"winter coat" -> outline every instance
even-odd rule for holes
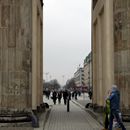
[[[105,112],[106,114],[110,114],[110,100],[108,98],[106,101],[106,108]]]
[[[113,86],[111,94],[109,98],[110,102],[110,109],[113,110],[119,110],[120,109],[119,105],[120,107],[120,94],[118,89],[114,87]]]

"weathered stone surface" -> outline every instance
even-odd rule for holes
[[[15,4],[16,1],[20,1],[18,0],[10,0],[8,1],[10,5]]]
[[[2,70],[2,49],[0,47],[0,73]]]
[[[16,109],[24,109],[31,108],[31,103],[28,102],[32,102],[29,97],[30,97],[31,93],[30,92],[32,86],[30,85],[29,85],[31,77],[30,79],[29,75],[30,77],[30,61],[32,58],[30,54],[31,52],[30,46],[31,46],[32,41],[31,37],[32,33],[31,26],[30,26],[32,21],[30,18],[32,14],[31,5],[31,0],[4,0],[0,0],[0,17],[1,15],[0,22],[0,98],[2,101],[2,103],[0,103],[0,109],[4,108],[5,110],[9,108]]]
[[[129,14],[130,6],[130,2],[126,1],[124,1],[114,0],[114,35],[114,52],[115,70],[114,75],[115,73],[115,82],[119,87],[121,94],[121,107],[127,109],[129,108],[130,110],[130,93],[129,95],[130,87],[130,79],[129,81],[130,75],[130,18]]]
[[[22,70],[22,51],[18,50],[16,50],[16,54],[15,63],[15,67],[16,71],[18,71]]]
[[[8,30],[7,28],[4,28],[0,30],[3,32],[1,32],[2,36],[1,41],[2,39],[1,43],[2,42],[1,44],[3,49],[1,50],[6,49],[8,48],[8,44],[9,38],[8,40],[9,35]]]
[[[40,17],[39,12],[42,12],[41,8],[39,8],[39,4],[40,0],[39,1],[31,0],[0,0],[0,114],[2,113],[9,114],[18,111],[26,110],[35,109],[42,103],[42,48],[42,29],[41,27],[42,17]],[[33,61],[34,55],[36,60],[35,66],[31,64],[35,63]],[[35,77],[35,81],[33,82],[31,77]],[[35,21],[32,17],[36,17]],[[32,45],[35,44],[36,48]],[[33,6],[35,7],[32,7],[32,3],[33,1]],[[34,9],[36,11],[31,11]],[[34,101],[34,106],[32,105],[33,103]],[[34,21],[31,20],[33,19]],[[33,52],[32,50],[33,47]]]
[[[16,43],[16,24],[15,26],[16,20],[16,9],[15,11],[16,7],[17,6],[12,5],[14,6],[10,6],[10,16],[9,29],[9,39],[8,46],[11,47],[15,47]]]
[[[15,61],[16,57],[15,48],[9,48],[8,51],[8,64],[9,62],[8,70],[11,71],[15,71]]]
[[[7,5],[8,4],[10,0],[0,0],[0,4],[5,5],[6,4]]]
[[[0,6],[0,29],[1,27],[1,12],[2,14],[1,4]]]
[[[2,48],[2,29],[0,27],[0,48]]]
[[[6,50],[2,50],[2,71],[7,72],[8,70],[8,49],[4,49]]]
[[[2,72],[0,72],[0,95],[2,92]],[[1,105],[2,98],[0,98],[0,103]]]
[[[1,104],[1,108],[4,107],[2,108],[8,107],[6,106],[10,103],[7,102],[8,90],[8,73],[6,72],[2,72],[2,84],[0,90],[1,88],[1,96],[0,94],[2,102],[1,102],[0,106]]]
[[[10,12],[9,14],[10,10],[10,6],[8,5],[2,5],[1,8],[1,26],[4,27],[8,27],[9,23],[9,16]]]
[[[0,71],[2,71],[2,30],[0,28]]]

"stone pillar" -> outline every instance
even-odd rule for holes
[[[108,90],[109,90],[114,82],[114,54],[113,35],[113,0],[98,0],[95,7],[93,11],[93,15],[92,19],[93,27],[92,31],[93,35],[92,47],[93,61],[93,101],[94,105],[95,103],[99,106],[103,106],[105,102],[105,98],[104,95],[106,95]]]
[[[97,33],[98,35],[97,30],[97,20],[93,25],[93,35],[92,50],[92,61],[93,65],[92,63],[93,69],[92,67],[93,75],[93,104],[96,104],[97,102],[97,72],[96,65],[97,57],[96,59],[97,52],[96,48],[97,40]]]
[[[111,87],[114,82],[114,48],[113,33],[113,0],[106,0],[104,7],[105,11],[104,13],[105,13],[104,17],[105,21],[105,28],[106,28],[104,33],[105,41],[103,51],[105,52],[103,53],[104,57],[103,61],[104,65],[103,70],[105,79],[104,77],[104,84],[107,92],[110,88],[111,90]]]
[[[41,20],[39,12],[38,11],[37,20],[37,75],[38,73],[37,78],[37,82],[38,80],[37,87],[38,87],[37,90],[38,90],[37,93],[37,101],[39,106],[42,102],[43,104],[43,101],[41,101],[41,95],[43,95],[42,92],[43,92],[42,89],[42,80],[41,80],[43,76],[42,75],[42,64],[43,66],[42,62],[42,58],[41,60],[42,54],[42,37],[41,39],[42,29],[41,31],[42,27],[41,24]]]
[[[32,81],[31,77],[32,71],[31,67],[32,63],[32,54],[31,56],[32,50],[32,18],[32,9],[31,11],[32,5],[32,0],[11,0],[0,0],[0,31],[0,101],[1,99],[0,108],[0,114],[2,114],[4,110],[6,114],[14,114],[25,111],[31,111],[32,101],[31,94],[32,87],[31,85]]]
[[[32,18],[32,37],[33,35],[32,40],[32,109],[35,110],[36,110],[37,104],[37,43],[36,45],[37,41],[37,5],[36,0],[32,0],[32,15],[33,13]]]
[[[40,23],[40,104],[43,103],[43,25],[41,20]]]
[[[42,27],[41,25],[43,21],[42,20],[42,8],[40,4],[40,0],[38,1],[39,0],[35,1],[37,0],[32,0],[32,34],[33,32],[32,37],[32,109],[35,110],[36,110],[38,105],[39,107],[42,102],[43,104],[42,97],[42,87],[43,71],[42,73],[43,60],[41,60],[41,58],[43,54],[42,43],[43,45],[42,36]]]
[[[101,20],[101,16],[98,16],[98,43],[97,50],[98,54],[97,52],[98,57],[97,62],[97,71],[98,77],[97,75],[98,80],[97,78],[98,84],[98,101],[97,99],[98,102],[99,107],[100,106],[104,105],[103,104],[102,100],[103,102],[103,98],[102,94],[103,96],[102,85],[102,34],[101,30],[102,30]]]

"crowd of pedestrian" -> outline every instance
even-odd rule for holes
[[[71,100],[71,98],[77,100],[78,99],[77,96],[79,95],[80,97],[81,94],[82,93],[76,90],[75,91],[63,90],[58,90],[60,91],[56,90],[50,91],[51,90],[47,90],[45,91],[44,92],[44,96],[45,94],[47,99],[49,99],[51,96],[51,100],[52,99],[54,104],[55,104],[57,103],[57,99],[58,100],[59,105],[61,102],[62,97],[65,105],[66,105],[67,101],[67,99]]]

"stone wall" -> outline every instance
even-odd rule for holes
[[[115,70],[115,82],[118,86],[120,90],[121,94],[121,105],[122,109],[130,109],[130,73],[130,12],[129,14],[130,8],[130,1],[128,0],[114,0],[114,5],[113,3],[114,11],[114,52]]]
[[[21,110],[25,108],[31,108],[32,104],[31,92],[32,80],[31,82],[32,68],[32,37],[32,0],[0,0],[0,109],[3,110],[11,110],[11,109],[15,110],[19,109]]]

